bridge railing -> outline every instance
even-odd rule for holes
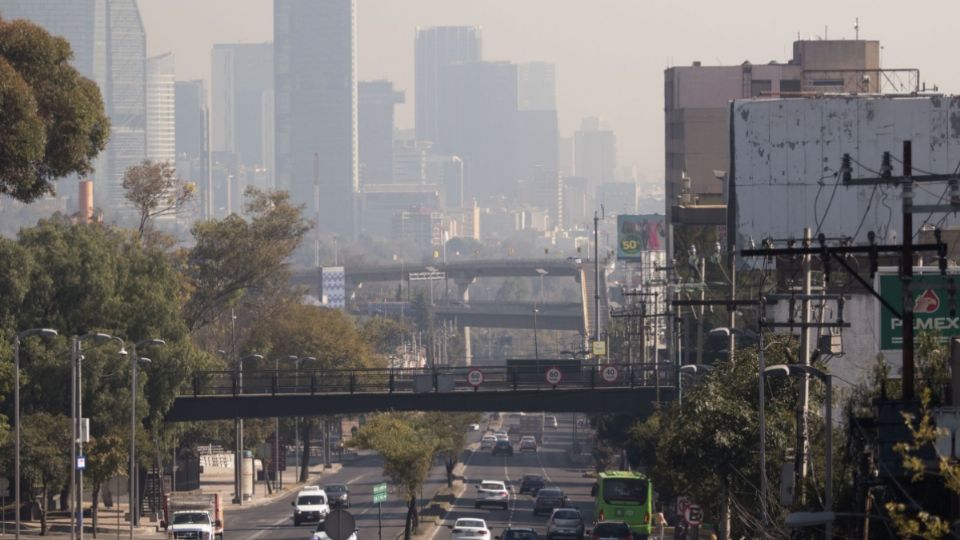
[[[198,396],[355,394],[360,393],[402,393],[582,389],[658,387],[669,388],[675,386],[676,372],[673,365],[662,364],[589,364],[576,367],[562,366],[560,380],[552,383],[547,380],[548,367],[508,367],[504,366],[371,369],[347,370],[262,370],[238,372],[234,371],[204,371],[194,373],[190,390],[184,394]],[[472,371],[479,371],[483,379],[479,382],[476,374],[471,375]]]

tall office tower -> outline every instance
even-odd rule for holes
[[[293,203],[306,205],[307,215],[315,218],[318,233],[333,233],[352,238],[355,230],[355,196],[358,186],[357,96],[354,0],[274,0],[274,47],[277,186],[290,192]]]
[[[436,148],[438,154],[461,157],[465,168],[465,200],[477,198],[482,207],[492,199],[502,197],[515,198],[518,190],[517,151],[517,65],[507,62],[475,62],[447,66],[440,71],[439,138]]]
[[[594,192],[599,184],[615,181],[616,165],[616,140],[614,132],[605,126],[602,120],[594,117],[583,119],[580,129],[574,133],[574,164],[575,176],[587,178],[590,191]]]
[[[273,160],[274,145],[273,120],[274,50],[272,42],[255,44],[216,44],[211,51],[211,151],[236,153],[241,166],[251,169],[264,168]]]
[[[136,0],[0,0],[0,17],[7,19],[24,18],[69,41],[74,53],[73,65],[85,76],[95,81],[100,87],[107,113],[111,120],[111,137],[106,149],[97,160],[95,177],[95,203],[109,218],[128,207],[121,185],[123,174],[128,167],[140,163],[146,156],[146,144],[145,35]]]
[[[404,92],[395,90],[391,81],[378,80],[358,82],[358,132],[360,169],[359,174],[361,185],[389,183],[393,182],[394,132],[394,106],[404,102]]]
[[[416,139],[436,142],[440,134],[439,104],[440,100],[440,75],[443,67],[454,64],[480,62],[482,56],[481,29],[477,27],[458,26],[418,28],[415,43],[415,97]]]
[[[518,110],[523,111],[549,111],[556,110],[556,68],[554,64],[545,62],[531,62],[518,65]]]
[[[555,110],[527,110],[517,112],[517,137],[518,149],[517,154],[519,179],[531,180],[536,176],[539,169],[557,172],[559,167],[559,137],[557,113]]]
[[[196,183],[198,192],[199,219],[212,219],[212,187],[209,164],[209,122],[207,104],[207,97],[203,81],[194,79],[193,81],[176,81],[175,86],[175,133],[176,163],[178,175],[186,181]]]
[[[147,113],[146,129],[147,137],[147,158],[157,162],[167,162],[175,166],[176,152],[175,77],[175,64],[173,52],[158,56],[148,58],[146,67]]]

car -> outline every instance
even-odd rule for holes
[[[591,533],[591,540],[633,540],[633,536],[628,524],[622,521],[601,521],[596,523]]]
[[[497,440],[509,440],[509,435],[507,431],[500,430],[500,431],[495,432],[495,436]]]
[[[450,540],[491,540],[490,531],[486,523],[483,519],[475,518],[459,518],[451,527]]]
[[[293,513],[294,526],[298,526],[303,522],[316,521],[323,521],[330,512],[327,495],[325,491],[318,486],[308,486],[299,491],[296,498],[291,504],[294,508]]]
[[[533,514],[538,515],[542,513],[549,513],[555,509],[566,507],[569,498],[559,488],[541,488],[538,492],[534,503]]]
[[[530,451],[537,452],[537,445],[535,437],[531,436],[523,436],[520,441],[519,446],[519,451],[523,452],[526,451]]]
[[[329,503],[331,507],[350,508],[349,491],[348,485],[343,484],[330,484],[324,487],[329,499]]]
[[[524,475],[521,480],[519,491],[520,494],[529,493],[534,496],[536,496],[539,490],[543,488],[545,484],[543,477],[539,475]]]
[[[533,528],[526,528],[508,527],[502,531],[500,535],[496,536],[496,540],[539,540],[539,535]]]
[[[558,422],[556,416],[545,416],[543,420],[543,427],[546,429],[558,429]]]
[[[480,445],[480,449],[489,449],[493,448],[497,440],[495,436],[491,435],[485,435],[481,438]]]
[[[323,521],[319,521],[313,533],[311,540],[330,540],[330,537],[326,534],[325,527],[325,520],[321,520]],[[349,536],[347,540],[357,540],[358,529],[355,528],[351,535]]]
[[[479,508],[486,505],[499,506],[505,510],[509,508],[510,496],[508,489],[505,483],[501,481],[482,480],[476,487],[477,493],[477,497],[475,501],[475,508]]]
[[[480,424],[478,423],[471,423],[468,427],[468,431],[480,431]]]
[[[570,537],[579,539],[583,537],[584,533],[584,522],[581,514],[579,510],[572,508],[555,508],[547,521],[546,534],[546,539],[550,540],[561,537]]]
[[[498,440],[494,445],[491,452],[493,456],[497,455],[504,454],[502,455],[512,456],[514,452],[513,447],[509,440]]]

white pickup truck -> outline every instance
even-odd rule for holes
[[[186,493],[172,493],[167,496],[165,512],[165,518],[161,523],[161,527],[165,529],[168,537],[177,540],[223,540],[223,524],[222,509],[218,494]]]

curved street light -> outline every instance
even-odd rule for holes
[[[138,472],[136,462],[136,423],[137,419],[136,410],[137,406],[138,372],[140,364],[147,364],[152,362],[149,358],[138,356],[138,349],[150,346],[156,347],[165,346],[166,342],[162,339],[152,338],[154,339],[144,339],[133,343],[131,359],[131,398],[130,451],[129,476],[130,490],[129,494],[130,502],[130,539],[133,540],[134,534],[134,527],[139,525],[140,515],[138,485]]]
[[[243,462],[242,458],[243,446],[243,419],[238,416],[235,420],[235,434],[236,438],[235,445],[235,495],[233,502],[242,506],[243,501],[242,490],[242,470]],[[243,388],[243,362],[250,360],[263,360],[263,356],[257,353],[254,353],[241,357],[237,360],[235,368],[237,376],[237,395],[241,395]]]
[[[49,328],[34,328],[17,333],[12,340],[14,356],[15,368],[14,378],[15,382],[14,396],[15,448],[15,539],[19,540],[20,536],[21,490],[20,457],[21,435],[20,406],[19,394],[20,386],[19,378],[20,368],[20,351],[21,341],[31,336],[52,337],[59,335],[57,331]]]

